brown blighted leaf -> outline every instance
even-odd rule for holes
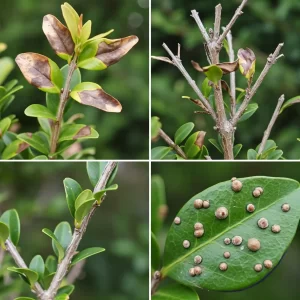
[[[30,53],[25,53],[19,54],[16,58],[16,62],[27,81],[32,85],[46,92],[53,93],[59,93],[60,89],[58,85],[62,85],[62,76],[58,67],[55,63],[45,56],[35,53],[28,52]],[[51,78],[53,74],[53,79]]]
[[[100,86],[94,83],[84,82],[77,85],[70,94],[72,98],[82,104],[92,106],[107,112],[121,112],[122,107],[119,101],[110,95],[105,92]]]
[[[96,54],[96,58],[103,62],[106,66],[109,66],[116,63],[125,55],[129,52],[129,51],[139,40],[137,36],[128,36],[128,37],[117,39],[111,40],[107,39],[103,39],[103,42],[100,43]]]
[[[18,154],[22,152],[27,149],[30,145],[24,142],[21,142],[18,146],[17,150],[16,151],[17,155]]]
[[[228,74],[232,72],[234,72],[238,69],[239,65],[239,63],[237,59],[235,62],[227,62],[216,64],[216,66],[217,66],[222,70],[223,74],[224,75]],[[202,68],[197,62],[193,61],[191,61],[193,66],[197,71],[202,72],[202,73],[207,71],[208,70],[210,66],[204,67]]]
[[[253,75],[255,71],[255,66],[256,58],[254,52],[249,48],[245,48],[247,49],[239,49],[237,56],[238,55],[239,64],[241,73],[248,79],[250,79]]]
[[[204,146],[204,141],[206,133],[205,131],[200,131],[197,136],[197,138],[194,144],[198,146],[200,148],[202,148],[203,144]]]
[[[49,14],[44,17],[43,22],[43,30],[51,46],[56,53],[61,57],[65,59],[66,59],[73,54],[75,45],[74,44],[71,34],[68,28],[61,23],[55,16]]]
[[[163,61],[171,64],[174,65],[174,63],[172,62],[173,61],[168,58],[169,57],[156,56],[151,56],[152,59]]]
[[[73,138],[74,140],[84,137],[91,135],[91,128],[88,126],[86,126],[84,127],[78,131],[76,135]]]

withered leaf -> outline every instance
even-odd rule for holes
[[[107,66],[109,66],[116,63],[125,55],[129,52],[129,51],[139,40],[137,36],[129,36],[127,37],[113,40],[105,39],[99,44],[98,49],[96,54],[96,58],[100,60]]]
[[[228,74],[232,72],[234,72],[238,69],[239,65],[239,61],[237,60],[234,62],[227,62],[216,64],[216,66],[217,66],[222,70],[223,74],[224,75]],[[198,71],[203,73],[207,71],[208,70],[210,66],[203,67],[203,68],[196,62],[192,60],[193,61],[191,61],[194,68]]]
[[[197,138],[194,144],[198,146],[200,148],[202,148],[203,144],[204,146],[204,141],[206,133],[205,131],[200,131],[197,136]]]
[[[254,52],[249,48],[245,48],[247,49],[239,49],[238,54],[238,59],[241,73],[248,79],[250,79],[253,75],[255,71],[255,66],[256,58]]]
[[[68,28],[61,23],[56,17],[50,14],[47,14],[49,15],[44,16],[43,23],[43,30],[51,46],[56,53],[57,54],[63,58],[67,58],[67,57],[72,55],[74,51],[75,44],[74,43],[70,32]]]
[[[174,64],[171,59],[167,57],[157,56],[151,56],[152,59],[163,61],[171,64],[174,65]]]
[[[18,146],[17,150],[16,151],[17,155],[18,154],[22,152],[27,149],[30,145],[24,142],[21,142]]]
[[[73,138],[74,140],[87,136],[91,135],[91,128],[88,126],[86,126],[84,127],[77,132],[77,133]]]
[[[48,58],[40,54],[34,53],[28,52],[30,53],[25,53],[19,54],[16,58],[16,62],[24,76],[27,81],[32,85],[44,91],[51,93],[59,93],[60,89],[54,83],[51,78],[52,68],[56,69],[52,71],[55,73],[59,72],[57,65]],[[62,77],[57,80],[62,81]]]

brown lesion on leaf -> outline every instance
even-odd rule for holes
[[[46,87],[49,88],[55,87],[54,86],[50,79],[51,75],[51,70],[49,62],[49,59],[45,56],[35,53],[28,52],[30,53],[25,53],[19,54],[16,58],[16,62],[27,81],[34,86],[38,88]]]
[[[91,135],[91,128],[88,126],[86,126],[84,127],[78,131],[76,135],[73,137],[73,141],[74,140],[84,137]]]
[[[107,112],[121,112],[122,108],[122,107],[119,101],[110,95],[103,91],[103,89],[98,89],[96,90],[88,91],[88,90],[80,92],[78,92],[82,104],[92,106]]]
[[[56,53],[63,53],[68,55],[72,55],[74,51],[75,45],[72,39],[71,33],[70,33],[69,29],[65,26],[54,16],[50,14],[44,16],[43,23],[43,30],[51,46]]]
[[[203,144],[204,146],[204,141],[206,133],[205,131],[200,131],[197,136],[197,138],[194,144],[200,148],[202,148]]]
[[[29,146],[30,145],[25,142],[23,142],[19,144],[17,149],[16,152],[18,154],[22,152],[28,148]]]
[[[33,134],[30,132],[26,133],[26,135],[30,138],[32,138]]]
[[[237,58],[237,60],[233,62],[229,62],[219,63],[215,65],[218,66],[222,71],[224,76],[225,75],[234,72],[238,69],[239,65],[239,61]],[[196,62],[192,60],[191,62],[194,68],[198,71],[202,73],[203,73],[207,72],[210,66],[204,67],[203,68]]]
[[[104,41],[99,44],[98,49],[96,56],[96,58],[100,60],[107,66],[109,66],[116,63],[125,55],[129,52],[129,51],[138,41],[139,40],[137,36],[127,36],[129,37],[121,38],[122,39],[109,40],[105,39]]]

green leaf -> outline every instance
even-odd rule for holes
[[[92,23],[90,20],[88,21],[83,25],[80,38],[80,41],[83,45],[89,38],[91,33],[91,29]]]
[[[20,153],[25,150],[29,147],[29,146],[30,145],[20,140],[14,140],[16,141],[12,141],[4,150],[2,154],[2,159],[6,160],[10,159],[14,157]]]
[[[201,149],[203,144],[202,143],[201,148],[198,143],[199,136],[201,139],[201,131],[196,131],[198,132],[193,133],[187,140],[184,147],[184,151],[188,158],[193,158],[199,153]]]
[[[45,264],[45,276],[47,272],[47,276],[48,275],[52,273],[55,273],[57,268],[57,258],[52,255],[51,255],[47,257]]]
[[[42,118],[56,120],[56,116],[52,114],[52,112],[46,107],[42,105],[37,104],[33,104],[26,108],[24,114],[30,117]]]
[[[71,242],[72,238],[72,232],[70,224],[67,222],[60,222],[56,227],[54,231],[54,235],[55,235],[59,243],[62,247],[65,251],[66,250]],[[56,245],[55,241],[52,240],[52,247],[56,255],[59,256],[59,250]]]
[[[249,149],[247,153],[247,159],[250,160],[256,160],[257,158],[258,153],[253,149]]]
[[[87,165],[87,172],[91,183],[93,187],[95,187],[100,179],[105,168],[108,162],[106,161],[88,161],[86,167]],[[113,182],[118,171],[118,164],[117,164],[112,173],[111,176],[110,176],[106,186],[110,186]]]
[[[64,294],[71,295],[75,288],[75,286],[73,285],[67,285],[62,287],[58,290],[57,295],[58,296]]]
[[[294,97],[286,101],[285,102],[281,108],[280,113],[281,113],[287,108],[293,105],[293,104],[300,103],[300,96],[295,96],[297,97]]]
[[[259,177],[239,178],[243,188],[238,192],[233,192],[231,180],[217,184],[201,192],[188,201],[176,215],[182,220],[179,225],[173,223],[168,233],[165,245],[163,276],[168,276],[185,285],[190,285],[210,290],[227,291],[241,290],[257,283],[273,271],[264,267],[261,272],[256,272],[253,267],[257,264],[264,264],[264,260],[271,260],[274,268],[280,261],[292,241],[298,227],[300,212],[300,190],[298,181],[285,178]],[[189,269],[195,267],[194,258],[197,254],[203,258],[200,266],[203,274],[194,277],[189,274]],[[206,209],[196,209],[193,202],[197,199],[209,200],[210,206]],[[201,222],[204,230],[204,235],[198,239],[194,235],[194,226],[196,222]],[[223,239],[232,238],[239,235],[242,239],[242,243],[237,246],[232,244],[226,245]],[[260,241],[260,249],[254,253],[248,243],[252,237]],[[228,217],[216,218],[215,213],[219,207],[225,207],[228,211]],[[264,217],[268,223],[267,228],[263,229],[258,226],[258,221]],[[259,197],[254,198],[253,193],[259,186],[263,191]],[[280,225],[281,229],[280,233],[271,232],[274,224]],[[248,212],[246,208],[251,202],[255,207],[254,213]],[[226,262],[228,267],[226,271],[221,271],[219,265]],[[290,206],[290,211],[284,212],[282,208],[283,203]],[[187,248],[183,247],[183,240],[189,241],[191,245]],[[223,255],[226,250],[232,255],[226,260]]]
[[[7,117],[1,120],[0,121],[0,138],[4,135],[11,125],[11,119]]]
[[[238,144],[233,147],[233,151],[234,157],[238,157],[237,156],[241,150],[243,145],[242,144]]]
[[[86,189],[78,196],[75,202],[75,219],[78,224],[78,226],[80,226],[82,221],[86,215],[87,215],[93,204],[96,201],[91,190]]]
[[[170,147],[160,146],[158,147],[152,148],[151,151],[151,158],[155,160],[155,159],[159,160],[157,159],[162,159],[173,149]]]
[[[9,229],[7,225],[5,223],[1,222],[0,223],[0,244],[3,249],[6,249],[5,245],[5,241],[8,239],[9,235]]]
[[[4,57],[0,59],[0,68],[1,72],[0,73],[0,86],[3,83],[14,68],[14,64],[13,60],[9,57]]]
[[[75,255],[72,260],[71,266],[73,266],[80,261],[85,259],[89,257],[102,252],[106,250],[104,248],[96,247],[92,247],[94,248],[89,248],[82,251]]]
[[[44,277],[45,267],[44,261],[43,259],[40,255],[36,255],[31,261],[29,267],[32,271],[35,271],[38,275],[39,277],[37,278],[42,279]]]
[[[60,243],[59,242],[57,238],[52,231],[46,228],[45,228],[41,231],[44,233],[52,239],[55,244],[56,248],[58,252],[58,260],[60,263],[63,258],[64,256],[64,249]]]
[[[66,198],[69,210],[73,218],[75,218],[75,202],[77,198],[82,191],[82,189],[78,182],[73,179],[69,178],[67,178],[63,180],[65,190]]]
[[[210,81],[211,81],[216,85],[221,78],[222,78],[223,74],[222,69],[215,65],[213,65],[203,68],[204,72],[204,73]]]
[[[48,157],[44,155],[39,155],[33,158],[31,159],[34,160],[48,160]]]
[[[76,45],[77,42],[79,37],[78,36],[78,27],[80,20],[79,16],[78,14],[70,4],[66,3],[64,3],[61,7],[63,16],[68,28],[69,29],[73,40]]]
[[[198,295],[192,288],[176,283],[170,285],[164,286],[158,289],[158,291],[152,296],[152,300],[200,300],[199,296]]]
[[[60,295],[55,297],[54,300],[69,300],[70,299],[68,294],[62,294]]]
[[[12,210],[5,211],[2,215],[0,219],[0,221],[7,225],[9,229],[9,237],[12,242],[15,246],[17,246],[19,241],[20,235],[20,221],[19,216],[16,210],[14,209],[10,209]]]
[[[272,152],[267,156],[268,161],[269,160],[277,160],[281,158],[282,158],[283,152],[282,150],[276,150]]]
[[[91,127],[83,124],[65,124],[62,129],[60,133],[59,142],[71,140],[94,139],[99,137],[99,135],[97,131]]]
[[[238,123],[245,121],[251,117],[256,111],[258,108],[258,104],[256,103],[253,103],[249,104],[245,110],[245,111],[239,120]]]
[[[158,117],[155,116],[151,118],[151,138],[152,140],[157,138],[159,135],[159,130],[161,129],[162,125],[162,123],[160,122]]]
[[[160,250],[157,239],[154,233],[152,231],[151,233],[151,263],[152,271],[154,271],[159,270],[160,266]]]
[[[118,189],[118,185],[116,184],[114,184],[110,186],[109,187],[99,191],[100,192],[98,192],[94,194],[94,198],[98,201],[101,200],[102,196],[108,191],[118,190],[116,189]]]
[[[34,298],[26,297],[17,297],[19,298],[15,298],[15,300],[36,300]]]
[[[184,124],[176,131],[175,136],[175,144],[180,145],[188,136],[192,131],[194,127],[194,123],[190,122]]]
[[[164,219],[166,216],[167,207],[166,204],[166,198],[165,187],[163,179],[158,175],[153,175],[151,179],[151,228],[152,232],[156,235],[160,232]]]
[[[42,130],[49,136],[51,135],[51,127],[50,120],[48,119],[42,118],[38,118],[38,121],[40,125]]]
[[[25,276],[28,280],[30,284],[30,285],[32,288],[37,281],[38,279],[38,274],[36,272],[29,269],[22,268],[10,267],[6,269],[8,270],[19,274],[22,276]]]
[[[207,78],[206,77],[202,84],[201,90],[203,94],[206,98],[208,98],[211,92],[212,88],[209,84],[209,79]]]
[[[237,98],[236,103],[239,103],[246,94],[246,91],[242,89],[240,93]],[[237,91],[240,91],[238,90],[240,89],[236,88]]]
[[[40,152],[46,155],[49,154],[49,144],[45,144],[45,142],[41,136],[37,133],[31,134],[33,133],[23,133],[18,135],[17,138],[22,141],[28,144]]]

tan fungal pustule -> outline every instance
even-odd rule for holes
[[[254,270],[257,272],[261,272],[263,268],[262,264],[257,264],[254,266]]]
[[[232,244],[236,246],[237,246],[241,245],[243,240],[241,236],[234,236],[232,239]]]
[[[263,189],[260,187],[258,187],[254,189],[253,193],[252,193],[255,198],[256,198],[260,197],[263,193]]]
[[[190,247],[190,242],[188,240],[184,240],[183,243],[183,247],[187,249],[188,248]]]
[[[248,204],[246,208],[248,212],[250,212],[251,213],[255,211],[255,206],[252,204]]]
[[[198,255],[194,257],[194,263],[196,264],[200,264],[202,261],[202,257],[199,255]]]
[[[240,181],[236,179],[232,181],[232,185],[231,186],[233,191],[236,192],[240,192],[242,190],[242,186],[243,186],[241,181]]]
[[[262,229],[266,229],[269,225],[268,220],[265,218],[260,218],[257,223],[260,228]]]
[[[179,217],[175,217],[174,222],[177,226],[178,225],[181,223],[181,219]]]
[[[228,269],[228,265],[226,263],[222,263],[219,265],[219,269],[222,271],[226,271]]]
[[[203,208],[207,209],[208,208],[210,207],[210,203],[209,200],[204,200],[203,203]]]
[[[281,229],[280,225],[275,224],[273,225],[271,230],[273,231],[271,232],[278,233],[282,230]]]
[[[215,211],[215,215],[217,219],[226,219],[228,216],[228,209],[224,207],[220,207]]]
[[[225,256],[223,257],[227,259],[230,258],[231,255],[230,252],[226,251],[228,252],[224,252],[223,256]]]
[[[231,243],[231,239],[229,238],[225,238],[224,240],[224,244],[229,245]]]
[[[260,241],[255,238],[251,238],[248,240],[248,244],[247,245],[249,250],[253,251],[254,252],[258,251],[259,250],[261,245],[260,246]]]
[[[199,209],[201,209],[203,205],[203,200],[199,199],[196,199],[194,202],[194,208]]]
[[[204,234],[204,229],[199,229],[194,231],[194,236],[198,238],[202,237]]]
[[[273,267],[273,264],[271,260],[265,260],[264,263],[265,268],[270,269]]]
[[[284,204],[283,204],[281,208],[283,212],[288,212],[290,209],[290,205],[286,203]]]
[[[197,222],[196,224],[195,222],[194,229],[196,230],[203,229],[203,224],[199,222]]]
[[[195,269],[194,268],[190,268],[189,271],[190,276],[194,277],[196,274],[195,273]]]
[[[198,266],[194,267],[195,276],[196,275],[200,275],[202,272],[202,270],[200,266]]]

